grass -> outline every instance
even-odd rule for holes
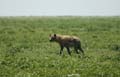
[[[119,77],[120,75],[120,17],[0,17],[0,77]],[[83,57],[80,55],[82,54],[78,55],[73,51],[75,50],[71,49],[72,53],[72,56],[69,56],[65,49],[62,56],[59,55],[59,45],[55,43],[50,43],[49,40],[49,34],[53,34],[52,33],[62,34],[73,35],[78,36],[81,40],[82,46],[85,52],[85,56]]]

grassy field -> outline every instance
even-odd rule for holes
[[[120,77],[120,17],[0,17],[0,77]],[[60,57],[59,52],[59,45],[56,43],[50,43],[49,40],[49,34],[53,34],[52,33],[62,34],[73,35],[77,36],[81,39],[82,47],[83,48],[85,52],[85,56],[84,57],[75,53],[73,49],[71,49],[72,55],[73,56],[69,56],[65,48],[64,51],[62,55]]]

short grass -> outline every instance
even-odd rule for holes
[[[0,77],[120,77],[120,17],[0,17]],[[63,53],[60,57],[59,52],[59,45],[56,43],[50,43],[49,40],[49,34],[53,34],[51,33],[64,34],[77,36],[81,39],[82,47],[85,52],[85,56],[78,55],[75,53],[73,49],[71,49],[72,55],[70,57],[65,49]]]

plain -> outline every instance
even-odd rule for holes
[[[75,76],[84,77],[119,77],[120,75],[120,17],[74,17],[70,16],[66,17],[62,16],[64,17],[0,17],[0,77],[77,77]],[[81,40],[82,46],[85,52],[85,56],[81,58],[81,54],[79,55],[75,54],[75,52],[72,48],[72,56],[69,56],[66,50],[65,49],[62,56],[59,55],[59,45],[55,43],[50,43],[49,40],[49,34],[51,34],[54,33],[72,35],[78,36]]]

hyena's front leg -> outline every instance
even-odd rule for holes
[[[65,46],[59,46],[61,47],[60,52],[60,56],[62,54],[64,47]]]
[[[68,54],[71,55],[71,53],[69,47],[66,47]]]

